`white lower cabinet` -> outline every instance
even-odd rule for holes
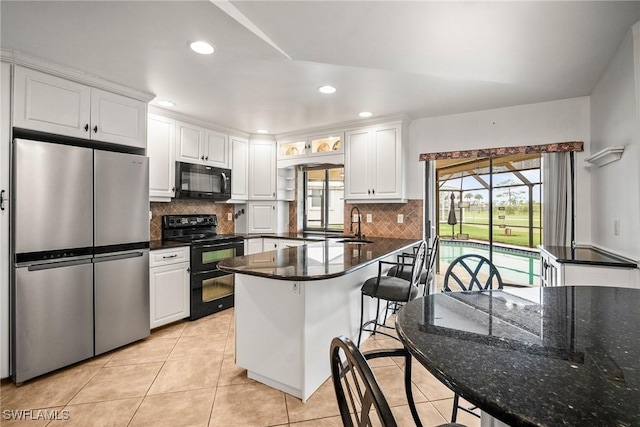
[[[638,269],[624,266],[617,266],[611,261],[608,265],[604,264],[577,262],[560,262],[553,254],[541,247],[540,248],[541,286],[567,286],[572,285],[607,286],[640,288]],[[588,249],[582,248],[577,251],[587,251]],[[597,253],[593,248],[591,251]],[[600,255],[602,258],[602,251]]]
[[[151,251],[150,262],[150,321],[151,329],[188,317],[190,313],[189,303],[190,279],[189,247],[178,247],[180,248],[162,249]]]
[[[271,251],[279,249],[283,247],[280,244],[281,240],[277,238],[263,238],[263,251]]]
[[[249,255],[263,252],[263,239],[261,238],[253,238],[249,239],[245,239],[245,255]]]

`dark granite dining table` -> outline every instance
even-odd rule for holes
[[[640,426],[640,289],[589,286],[508,289],[488,291],[439,293],[416,299],[399,311],[396,324],[400,338],[417,360],[450,389],[477,406],[486,414],[511,426]]]

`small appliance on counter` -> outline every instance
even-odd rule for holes
[[[190,285],[190,320],[194,320],[233,306],[234,300],[234,274],[223,272],[217,268],[217,264],[221,259],[244,255],[244,240],[242,236],[217,234],[217,217],[213,213],[203,215],[166,215],[162,217],[162,240],[190,242],[190,268],[191,272]]]
[[[179,199],[201,199],[217,201],[225,201],[231,199],[231,170],[227,169],[195,164],[180,162],[176,162],[176,169],[175,178],[176,182],[175,191],[175,197]]]

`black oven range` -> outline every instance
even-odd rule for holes
[[[194,320],[234,306],[234,275],[220,271],[216,266],[219,261],[226,258],[244,255],[244,239],[240,236],[220,234],[216,233],[218,222],[215,214],[206,214],[202,215],[166,215],[162,217],[162,240],[190,242],[190,320]]]

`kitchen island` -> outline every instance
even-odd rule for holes
[[[366,279],[377,275],[379,260],[389,258],[418,244],[420,240],[374,238],[368,243],[353,244],[332,240],[223,260],[217,265],[221,270],[235,273],[236,364],[248,370],[248,377],[297,397],[304,402],[330,377],[329,348],[332,337],[340,335],[357,338],[360,319],[360,288]],[[365,301],[365,321],[375,317],[375,304],[368,297]]]

